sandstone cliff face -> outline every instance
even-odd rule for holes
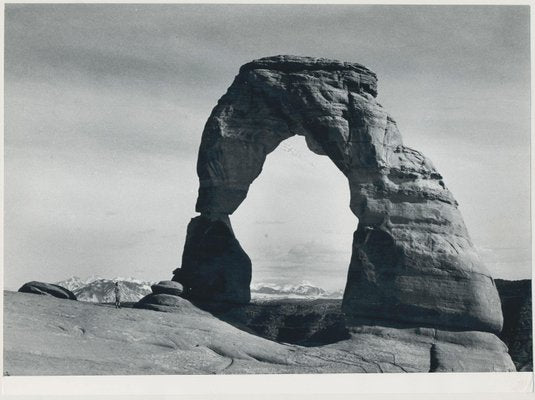
[[[457,329],[499,332],[503,324],[500,302],[493,280],[475,251],[454,198],[431,162],[419,152],[404,146],[395,121],[376,100],[377,79],[374,73],[358,64],[304,57],[277,56],[257,60],[243,66],[228,91],[219,101],[206,123],[199,152],[197,169],[200,181],[199,195],[196,208],[203,218],[213,222],[220,221],[232,232],[228,215],[232,214],[246,197],[249,186],[260,173],[267,155],[289,136],[303,135],[309,148],[315,153],[328,156],[348,179],[351,196],[350,207],[360,222],[354,236],[353,251],[342,308],[348,316],[399,321]],[[190,224],[181,273],[173,278],[183,283],[191,295],[214,300],[248,302],[250,269],[237,240],[231,246],[239,262],[226,255],[205,253],[203,263],[191,262],[191,237],[203,236],[204,229],[193,220]],[[205,290],[216,285],[218,290]]]

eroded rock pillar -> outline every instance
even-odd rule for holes
[[[191,220],[188,227],[181,268],[176,270],[174,279],[182,283],[184,290],[184,295],[193,299],[212,301],[238,303],[246,303],[250,302],[251,260],[241,247],[233,232],[228,218],[219,218],[213,219],[202,215]]]

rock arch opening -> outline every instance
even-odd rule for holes
[[[251,288],[252,296],[286,294],[299,294],[320,295],[322,289],[326,291],[325,295],[336,293],[341,297],[345,284],[351,253],[351,238],[358,221],[349,208],[349,189],[345,178],[328,158],[311,153],[302,136],[294,136],[282,142],[266,159],[262,172],[250,187],[247,197],[232,216],[232,225],[236,236],[252,261],[252,277]]]
[[[394,119],[376,102],[377,78],[373,72],[359,64],[305,57],[277,56],[256,60],[243,66],[225,95],[220,99],[206,123],[200,146],[197,168],[200,184],[196,210],[201,214],[189,223],[182,265],[172,278],[184,284],[185,294],[191,298],[222,302],[246,303],[250,301],[251,261],[233,233],[230,217],[245,199],[251,184],[261,172],[266,157],[284,140],[294,135],[302,135],[313,152],[328,156],[350,184],[350,209],[360,221],[353,237],[352,253],[342,307],[347,316],[397,321],[459,329],[499,332],[503,321],[498,294],[492,278],[475,251],[454,198],[446,186],[442,177],[427,158],[417,151],[404,146]]]

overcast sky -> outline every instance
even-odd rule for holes
[[[14,289],[29,280],[56,281],[73,276],[129,276],[153,280],[168,279],[180,262],[187,224],[193,215],[198,185],[195,164],[203,126],[216,102],[231,83],[241,65],[256,58],[279,54],[308,55],[361,63],[377,73],[379,80],[379,101],[397,121],[406,145],[422,151],[433,161],[460,204],[465,221],[480,254],[495,277],[525,278],[531,275],[529,195],[530,119],[529,6],[440,6],[130,5],[56,5],[7,5],[5,16],[5,286]],[[299,282],[305,280],[335,289],[344,287],[356,219],[350,211],[348,183],[328,159],[309,152],[301,138],[291,138],[268,157],[263,174],[253,184],[248,198],[231,218],[238,238],[253,260],[253,281]]]

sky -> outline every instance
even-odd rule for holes
[[[518,279],[531,277],[530,198],[530,103],[529,7],[521,6],[238,5],[82,5],[7,5],[5,14],[4,237],[4,286],[13,290],[30,280],[53,282],[74,276],[133,277],[155,281],[170,278],[172,270],[180,265],[187,224],[193,216],[198,185],[195,167],[202,130],[212,108],[230,85],[242,64],[257,58],[280,54],[306,55],[361,63],[378,74],[378,100],[397,122],[406,145],[418,149],[432,160],[457,200],[475,246],[494,278]],[[253,183],[247,199],[231,217],[237,238],[253,261],[253,282],[299,283],[305,281],[333,290],[344,288],[356,219],[349,210],[349,184],[331,161],[308,150],[301,136],[286,140],[268,157],[261,176]]]

